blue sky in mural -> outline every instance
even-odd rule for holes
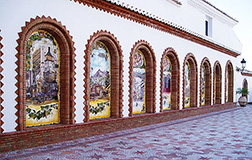
[[[242,53],[241,57],[246,59],[245,60],[247,61],[247,65],[246,69],[251,70],[252,72],[252,29],[251,31],[252,25],[252,17],[251,19],[252,13],[252,0],[208,0],[209,2],[229,15],[234,18],[238,20],[239,22],[234,28],[234,30],[237,36],[240,40],[243,46]]]
[[[109,71],[110,67],[109,69],[110,65],[109,67],[109,60],[108,58],[106,62],[105,59],[103,56],[93,56],[95,57],[91,58],[91,62],[93,69],[91,69],[91,76],[93,76],[100,68],[102,72],[103,71]],[[106,54],[106,51],[104,49],[100,48],[96,49],[98,50],[93,50],[93,53],[96,55],[102,54]]]

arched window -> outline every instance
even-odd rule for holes
[[[197,63],[195,58],[193,54],[189,53],[190,54],[187,54],[184,61],[183,76],[183,108],[193,107],[197,107],[197,86],[198,82],[197,81]]]
[[[16,122],[18,123],[17,130],[23,130],[29,126],[39,126],[41,125],[58,123],[65,124],[71,124],[75,123],[74,104],[74,80],[75,56],[73,43],[68,31],[58,22],[54,19],[43,17],[37,17],[36,19],[31,20],[31,22],[27,22],[25,27],[22,27],[22,31],[18,40],[17,55],[18,59],[17,61],[18,67],[16,70],[18,74],[17,79],[18,81],[16,85],[18,88],[17,92],[18,96],[16,105],[18,118]]]
[[[0,133],[1,133],[5,130],[2,128],[3,123],[2,119],[3,115],[2,110],[3,110],[2,101],[3,103],[2,95],[3,91],[2,90],[3,83],[2,82],[2,77],[3,79],[2,72],[3,70],[2,65],[3,61],[2,60],[3,52],[1,50],[3,47],[2,43],[1,42],[2,38],[0,34]],[[1,29],[0,32],[1,34]]]
[[[84,105],[85,105],[84,112],[84,121],[87,122],[91,119],[110,118],[108,117],[118,118],[122,117],[122,79],[123,75],[122,64],[123,66],[122,53],[121,48],[117,40],[114,35],[106,31],[99,31],[93,35],[92,35],[86,46],[85,55],[85,77],[84,81],[85,83],[85,87],[84,94],[85,92],[84,100],[85,98]]]
[[[201,63],[200,80],[200,106],[209,105],[211,105],[211,65],[208,59],[208,58],[204,57]]]
[[[161,60],[161,85],[160,102],[161,106],[160,110],[161,112],[164,110],[171,110],[169,109],[175,110],[179,109],[179,64],[178,57],[175,51],[171,48],[167,48],[164,52],[164,53]]]
[[[234,79],[233,66],[231,62],[232,61],[228,61],[226,64],[225,71],[225,102],[233,102],[233,83]]]
[[[129,116],[132,116],[133,114],[144,113],[154,113],[155,111],[155,64],[156,64],[155,60],[154,53],[150,46],[147,42],[143,41],[138,41],[133,47],[130,56],[129,78],[130,88],[130,93]]]
[[[222,88],[221,90],[222,84],[221,86],[222,82],[222,72],[220,63],[217,60],[214,65],[214,72],[213,70],[214,76],[214,86],[213,91],[214,95],[213,96],[213,100],[214,104],[221,104],[221,92]]]

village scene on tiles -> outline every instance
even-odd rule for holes
[[[145,102],[145,91],[146,85],[145,87],[146,75],[146,64],[145,59],[143,53],[139,50],[138,50],[134,53],[133,58],[133,114],[141,113],[145,113],[146,109]]]
[[[172,77],[171,72],[172,68],[171,67],[171,63],[169,58],[167,57],[169,56],[165,56],[165,59],[164,57],[162,64],[163,62],[163,90],[162,97],[163,103],[162,101],[163,105],[163,110],[170,110],[171,108],[171,75]]]
[[[111,117],[110,116],[110,90],[111,86],[110,69],[110,54],[108,49],[105,44],[99,41],[97,41],[92,48],[92,51],[90,55],[90,100],[89,107],[90,115],[90,119],[103,118]]]
[[[60,108],[60,72],[59,73],[60,65],[60,56],[58,45],[55,39],[52,35],[47,32],[43,30],[39,30],[32,33],[28,40],[27,44],[26,53],[26,126],[32,126],[49,124],[56,123],[60,122],[59,114]]]
[[[202,80],[201,84],[202,82],[201,87],[201,104],[202,106],[205,105],[205,90],[206,80],[206,76],[205,72],[206,74],[205,68],[206,67],[202,66],[202,75],[201,82]]]
[[[185,69],[185,97],[184,102],[185,100],[185,107],[190,107],[190,75],[191,69],[190,71],[190,66],[189,62],[186,62]]]

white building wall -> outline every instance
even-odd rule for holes
[[[4,54],[2,58],[4,62],[3,65],[4,70],[2,73],[4,76],[3,82],[4,84],[3,88],[4,93],[2,97],[4,100],[3,104],[4,108],[3,112],[4,116],[3,119],[4,123],[3,126],[5,132],[15,131],[16,124],[15,121],[17,117],[15,115],[16,111],[15,107],[16,103],[15,98],[18,96],[15,94],[16,88],[16,82],[15,76],[18,74],[15,72],[16,66],[16,52],[18,34],[21,30],[21,26],[25,26],[25,22],[37,16],[49,16],[62,22],[70,32],[70,34],[73,38],[76,56],[76,88],[76,100],[75,111],[77,123],[82,123],[84,118],[83,116],[84,76],[84,52],[87,41],[93,33],[102,30],[106,30],[112,33],[117,39],[122,47],[124,64],[123,103],[123,113],[124,117],[128,117],[129,73],[129,59],[131,50],[134,44],[139,40],[145,40],[151,45],[154,51],[156,58],[156,112],[160,111],[160,63],[162,54],[166,48],[171,47],[175,50],[178,55],[180,66],[180,109],[182,109],[183,64],[186,53],[193,53],[197,61],[198,75],[198,87],[200,82],[200,68],[201,60],[207,56],[211,64],[213,74],[213,66],[216,59],[220,62],[222,70],[222,103],[224,103],[225,71],[226,62],[229,60],[233,63],[234,69],[239,63],[236,58],[198,44],[152,28],[112,15],[108,13],[67,0],[24,0],[20,1],[12,0],[0,1],[0,29],[3,31],[0,33],[3,38],[2,43],[5,47],[1,50]],[[186,0],[182,1],[183,5],[179,7],[164,0],[158,0],[163,7],[157,14],[166,9],[165,3],[169,9],[166,13],[170,18],[172,13],[176,12],[174,20],[178,19],[183,21],[182,17],[191,9],[186,8]],[[142,0],[136,1],[130,0],[130,3],[139,5]],[[144,0],[146,7],[150,0]],[[191,26],[192,28],[196,22],[195,18]],[[205,16],[199,15],[197,16],[202,18]],[[236,80],[237,74],[234,75]],[[199,94],[199,86],[198,88],[198,96]],[[182,12],[184,6],[185,8]]]

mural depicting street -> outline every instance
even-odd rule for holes
[[[59,70],[60,66],[59,55],[59,50],[58,45],[54,37],[47,32],[42,30],[32,33],[27,43],[26,64],[26,126],[32,126],[49,124],[56,123],[60,122],[59,114],[60,106],[60,100],[59,95],[60,89],[60,74]]]

